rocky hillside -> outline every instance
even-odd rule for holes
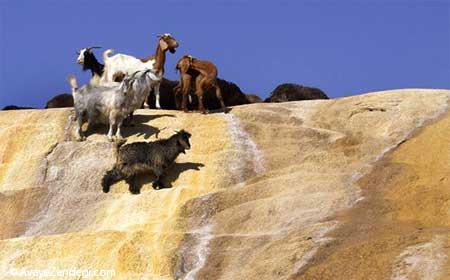
[[[125,182],[120,182],[106,195],[101,190],[100,181],[103,173],[113,165],[112,145],[107,141],[101,126],[83,142],[74,142],[72,135],[71,109],[29,110],[0,112],[0,233],[0,279],[19,279],[6,274],[11,269],[64,269],[71,268],[116,270],[115,279],[425,279],[445,279],[450,273],[450,165],[450,115],[448,111],[450,91],[409,89],[381,92],[339,99],[281,103],[261,103],[236,107],[228,114],[219,113],[207,115],[158,110],[138,110],[136,117],[139,124],[124,130],[129,142],[169,137],[175,130],[184,128],[192,133],[192,149],[178,158],[165,180],[172,188],[154,191],[149,178],[140,178],[143,187],[140,195],[131,195]]]

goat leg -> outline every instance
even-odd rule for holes
[[[127,184],[128,182],[129,187],[129,191],[133,194],[140,194],[140,190],[137,184],[136,183],[136,177],[134,174],[126,179]]]
[[[112,142],[113,142],[113,134],[115,133],[113,133],[115,125],[116,125],[115,120],[115,119],[111,120],[110,119],[110,123],[109,130],[107,136],[109,141]]]
[[[196,94],[198,98],[198,111],[202,113],[202,114],[206,114],[205,108],[203,104],[203,92],[201,89],[197,91]]]
[[[154,85],[155,100],[156,98],[155,104],[155,106],[157,109],[161,109],[160,102],[160,82],[159,82]],[[148,104],[147,105],[148,107]]]
[[[187,105],[187,94],[183,93],[182,96],[182,110],[187,113],[188,112]]]
[[[114,168],[106,172],[106,173],[102,179],[102,183],[103,191],[104,193],[108,193],[110,190],[110,186],[115,183],[125,178],[123,171],[122,173],[121,169],[116,166]]]
[[[184,74],[183,74],[181,78],[181,83],[182,101],[182,109],[184,112],[188,112],[187,105],[187,97],[189,93],[190,90],[192,77],[190,75]]]
[[[165,188],[165,185],[162,183],[161,178],[165,172],[164,169],[159,169],[161,170],[154,170],[154,173],[156,177],[152,184],[153,189],[158,190],[162,187],[163,188]]]
[[[119,120],[117,126],[116,134],[114,135],[116,135],[116,139],[123,139],[122,133],[121,132],[121,128],[123,120]]]
[[[199,110],[202,114],[206,114],[203,102],[204,89],[207,89],[208,82],[208,78],[201,75],[198,75],[195,81],[195,92],[198,98],[198,112]]]
[[[216,96],[219,100],[221,105],[222,110],[226,113],[227,112],[226,109],[222,96],[221,90],[219,86],[220,85],[215,84],[215,88]]]
[[[142,100],[144,100],[142,104],[141,109],[148,109],[152,108],[150,106],[150,102],[151,98],[150,97],[152,93],[152,88],[148,89],[145,93],[144,99]]]
[[[166,187],[160,179],[161,178],[157,178],[154,182],[153,180],[152,187],[156,190],[160,190],[162,188],[166,188]]]
[[[83,134],[82,127],[83,122],[82,117],[83,116],[77,116],[77,124],[76,128],[77,132],[76,140],[78,141],[82,141],[86,139],[85,138]]]
[[[180,105],[181,107],[179,95],[181,90],[181,85],[179,84],[177,84],[173,89],[175,101],[176,109],[179,110],[180,110]]]

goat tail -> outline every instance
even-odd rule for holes
[[[102,179],[101,186],[102,184],[103,191],[104,193],[108,193],[110,189],[110,186],[116,183],[125,178],[124,174],[115,166],[114,168],[106,172],[106,173]]]
[[[72,91],[72,95],[74,95],[74,93],[78,88],[76,77],[72,74],[67,77],[67,81],[68,81],[71,87]]]
[[[106,62],[110,57],[110,55],[114,53],[114,50],[112,49],[107,49],[107,50],[103,52],[103,59],[105,63],[106,63]]]

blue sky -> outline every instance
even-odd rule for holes
[[[243,1],[62,1],[43,1],[0,0],[0,107],[10,104],[43,107],[48,99],[57,94],[70,91],[65,77],[73,72],[83,84],[90,76],[90,72],[82,72],[80,66],[76,64],[76,50],[91,45],[98,45],[141,58],[154,53],[157,33],[171,32],[179,41],[180,46],[176,54],[169,54],[166,63],[166,78],[177,79],[174,67],[178,58],[184,54],[189,54],[215,62],[219,69],[219,76],[238,84],[244,92],[257,94],[265,98],[279,83],[290,82],[322,88],[331,98],[387,89],[406,88],[450,88],[450,1],[417,0],[365,1]],[[100,59],[103,50],[97,50],[96,55]]]

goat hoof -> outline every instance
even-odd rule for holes
[[[103,187],[103,191],[104,193],[108,193],[110,190],[110,188],[108,187]]]

